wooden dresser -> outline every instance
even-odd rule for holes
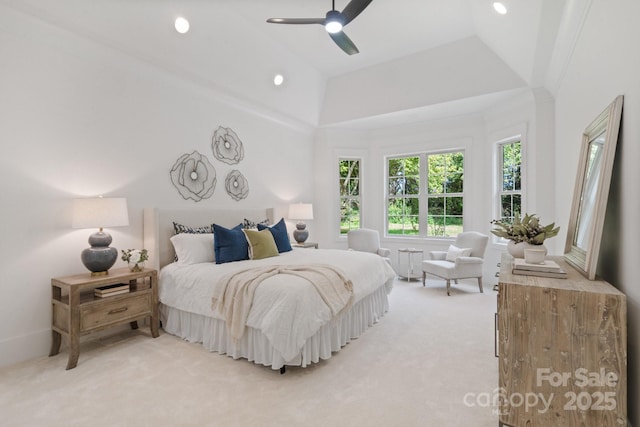
[[[506,255],[502,258],[499,284],[497,326],[497,353],[499,357],[499,389],[497,395],[500,426],[522,427],[565,426],[611,427],[627,425],[627,332],[625,295],[605,281],[589,281],[565,262],[561,257],[553,258],[568,274],[566,280],[511,274],[511,256]]]

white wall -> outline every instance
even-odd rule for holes
[[[117,249],[142,247],[142,209],[149,206],[172,207],[276,207],[276,215],[285,215],[289,200],[309,200],[313,197],[312,174],[312,129],[279,117],[270,117],[230,98],[185,81],[179,77],[60,29],[0,7],[0,148],[0,196],[2,203],[0,274],[3,297],[0,306],[0,366],[47,354],[50,343],[50,278],[86,271],[78,258],[85,247],[90,230],[71,230],[71,198],[100,195],[127,197],[131,226],[109,230]],[[170,182],[169,171],[178,157],[194,150],[207,155],[217,170],[218,183],[213,197],[197,203],[183,200]],[[245,159],[238,165],[230,166],[214,160],[210,147],[211,137],[218,126],[232,127],[245,144]],[[238,169],[247,177],[250,187],[249,197],[239,202],[234,201],[224,192],[224,177],[231,169]]]
[[[525,87],[525,82],[477,37],[469,37],[449,44],[331,78],[327,83],[325,99],[320,118],[320,124],[328,125],[350,120],[379,115],[448,102],[498,92]]]
[[[640,30],[636,17],[640,16],[640,3],[634,0],[621,0],[613,2],[604,0],[593,0],[591,7],[556,97],[556,157],[559,161],[556,168],[557,188],[556,204],[559,219],[567,223],[572,201],[566,196],[572,194],[578,160],[581,136],[584,128],[619,94],[625,95],[621,131],[614,169],[614,174],[605,222],[604,239],[598,273],[627,295],[628,321],[628,397],[630,420],[633,425],[640,425],[640,414],[637,403],[640,398],[640,327],[640,286],[636,283],[638,274],[640,223],[638,216],[640,209],[640,196],[637,189],[640,178],[640,84],[640,56],[637,52],[637,42],[640,38]]]
[[[488,142],[492,144],[519,135],[522,139],[522,157],[523,161],[522,188],[525,195],[523,202],[523,212],[537,214],[545,225],[554,222],[562,228],[559,237],[544,241],[550,255],[559,255],[563,254],[566,227],[557,220],[555,209],[554,149],[555,145],[554,130],[554,100],[545,89],[536,89],[486,110],[484,115],[486,123]],[[495,238],[492,250],[503,250],[502,245],[495,244]],[[493,217],[497,217],[498,213],[494,206]]]

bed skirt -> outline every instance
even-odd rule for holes
[[[264,334],[255,328],[247,327],[241,339],[235,342],[228,334],[225,321],[218,319],[188,312],[160,304],[162,327],[168,333],[179,337],[190,342],[200,343],[209,351],[227,355],[235,359],[242,358],[277,370],[286,365],[303,367],[331,357],[332,352],[337,352],[351,340],[357,338],[369,327],[378,321],[389,309],[388,296],[392,281],[354,304],[351,308],[320,328],[318,332],[307,339],[299,354],[291,360],[284,360],[280,353],[273,348]]]

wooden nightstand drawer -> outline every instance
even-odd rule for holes
[[[108,326],[119,323],[127,319],[134,319],[151,313],[151,292],[127,298],[110,297],[114,300],[106,299],[93,304],[88,304],[80,308],[81,314],[81,323],[80,328],[81,332],[87,331]]]

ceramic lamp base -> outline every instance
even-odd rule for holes
[[[81,259],[84,265],[94,276],[99,275],[104,275],[108,274],[108,270],[114,265],[117,259],[118,253],[116,248],[109,247],[112,240],[111,235],[102,231],[100,231],[93,234],[89,237],[89,244],[92,246],[83,250],[81,254]]]
[[[300,222],[296,224],[296,230],[293,231],[293,236],[295,240],[298,244],[300,244],[304,243],[307,239],[309,235],[308,229],[307,231],[306,228],[306,224],[301,222]]]

